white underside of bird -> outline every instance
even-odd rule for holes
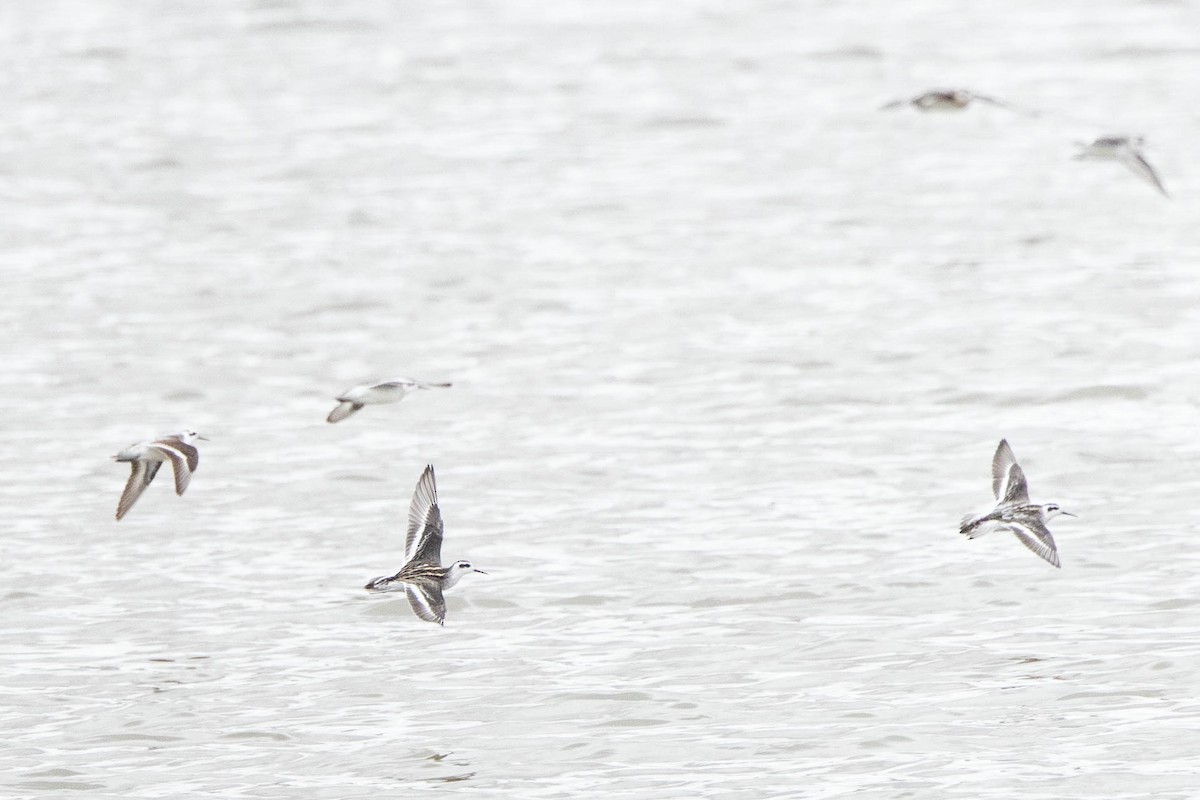
[[[339,403],[327,417],[328,423],[335,423],[343,420],[362,409],[365,405],[380,405],[398,402],[410,394],[419,390],[435,388],[449,388],[452,384],[426,382],[408,378],[396,378],[386,381],[357,385],[346,390],[336,397]]]

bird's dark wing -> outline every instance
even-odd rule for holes
[[[1005,495],[1005,486],[1007,481],[1009,468],[1016,463],[1015,455],[1006,440],[1002,438],[994,454],[992,464],[992,480],[994,497],[998,502],[1002,501]]]
[[[1165,196],[1169,196],[1158,175],[1141,153],[1131,148],[1129,152],[1121,156],[1119,160],[1137,175],[1153,185]]]
[[[1014,463],[1009,467],[1006,481],[1004,487],[1004,495],[1000,501],[1000,505],[1021,505],[1029,503],[1029,495],[1026,479],[1020,466]]]
[[[405,583],[404,587],[411,607],[415,614],[422,620],[444,625],[446,610],[443,594],[439,584],[435,581],[422,581],[417,583]]]
[[[178,437],[168,437],[165,439],[160,439],[154,444],[166,447],[172,447],[187,459],[187,471],[193,473],[200,464],[200,451],[196,449],[196,445],[192,445],[183,440]]]
[[[182,495],[186,490],[190,481],[191,473],[189,468],[187,456],[177,447],[181,443],[166,439],[163,443],[155,442],[150,447],[170,460],[173,468],[176,491],[177,495]]]
[[[1033,109],[1024,108],[996,98],[971,92],[970,95],[972,99],[991,105],[1009,110],[1030,117],[1040,117],[1042,113]]]
[[[131,462],[131,472],[120,499],[116,513],[116,520],[122,519],[140,497],[152,480],[154,475],[161,464],[157,461],[151,465],[144,461],[136,460]]]
[[[410,505],[405,550],[406,563],[425,563],[440,565],[440,552],[443,536],[443,523],[437,501],[436,479],[432,465],[428,465],[417,483]]]
[[[1019,540],[1032,551],[1056,567],[1061,567],[1055,543],[1050,532],[1041,522],[1030,519],[1012,523],[1010,528]]]
[[[363,405],[350,401],[341,401],[339,405],[333,409],[327,417],[327,422],[332,423],[338,422],[348,417],[363,408]]]

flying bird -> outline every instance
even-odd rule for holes
[[[345,419],[360,410],[366,405],[385,404],[398,402],[408,395],[418,390],[434,388],[449,388],[451,383],[432,383],[419,381],[409,378],[400,377],[385,381],[358,385],[346,390],[335,398],[340,402],[327,417],[327,422],[335,423]]]
[[[427,465],[417,484],[410,502],[405,550],[406,563],[395,575],[374,578],[363,588],[372,592],[405,592],[412,609],[420,619],[444,625],[446,610],[443,591],[455,585],[462,577],[471,572],[486,573],[473,567],[469,561],[460,560],[446,567],[441,566],[441,549],[444,527],[438,503],[435,474],[432,465]]]
[[[1061,567],[1056,545],[1047,525],[1049,520],[1059,515],[1074,516],[1053,503],[1043,505],[1031,504],[1025,476],[1006,440],[1001,439],[992,461],[992,488],[997,504],[994,509],[982,515],[967,515],[962,521],[959,532],[972,539],[994,531],[1010,531],[1029,549],[1056,567]]]
[[[879,110],[893,110],[906,106],[910,106],[922,112],[950,112],[964,110],[974,102],[996,106],[1031,116],[1037,116],[1037,112],[1027,111],[995,98],[962,89],[940,89],[928,91],[909,99],[896,100],[883,105]]]
[[[191,429],[150,441],[137,443],[126,448],[113,457],[115,461],[131,463],[131,472],[117,507],[116,519],[120,521],[125,516],[153,480],[163,463],[170,461],[173,468],[176,494],[181,496],[188,487],[192,473],[198,468],[199,454],[193,440],[208,440]]]
[[[1099,137],[1089,144],[1077,143],[1081,150],[1074,156],[1075,160],[1103,160],[1119,162],[1143,180],[1153,186],[1166,197],[1170,197],[1157,173],[1142,153],[1146,141],[1141,137],[1119,136]]]

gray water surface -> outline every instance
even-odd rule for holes
[[[309,1],[124,3],[66,0],[0,9],[0,215],[3,234],[0,534],[0,793],[14,797],[368,798],[460,794],[491,798],[635,797],[1194,798],[1200,769],[1200,556],[1196,551],[1200,385],[1200,173],[1196,159],[1200,10],[1190,2],[849,3]],[[408,497],[425,463],[437,465],[448,558],[468,557],[484,571],[452,589],[445,629],[416,620],[402,597],[366,595],[364,582],[399,569]],[[1055,571],[1008,536],[966,541],[956,533],[959,516],[989,503],[989,460],[999,437],[1012,442],[1034,494],[1081,515],[1054,523],[1064,569]],[[190,424],[211,437],[186,496],[161,476],[124,521],[111,519],[128,471],[108,458],[128,443]],[[1117,165],[1072,162],[1072,142],[1114,132],[1145,133],[1172,201]],[[455,385],[326,425],[334,394],[355,383],[400,373]],[[884,102],[941,85],[962,86],[1045,111],[1036,120],[987,106],[951,116],[877,111]]]

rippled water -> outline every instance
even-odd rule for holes
[[[180,2],[145,5],[66,0],[0,10],[0,172],[4,275],[0,535],[0,773],[5,796],[343,798],[454,792],[486,797],[1195,797],[1200,709],[1200,558],[1196,552],[1200,324],[1195,3],[1017,3],[992,11],[939,2],[889,3]],[[402,598],[366,595],[362,583],[399,567],[408,495],[426,461],[437,464],[449,559],[465,555],[488,572],[454,588],[445,629],[417,621]],[[1039,498],[1080,514],[1054,523],[1064,568],[1056,571],[1006,536],[963,541],[956,520],[989,500],[988,461],[999,437],[1009,437]],[[212,437],[183,499],[161,477],[124,521],[111,519],[127,470],[107,458],[129,442],[188,423]],[[1071,162],[1071,141],[1118,131],[1148,134],[1171,201],[1116,165]],[[327,426],[334,393],[366,378],[407,373],[456,385]],[[988,107],[953,116],[876,111],[885,100],[956,84],[1047,111],[1036,120]]]

